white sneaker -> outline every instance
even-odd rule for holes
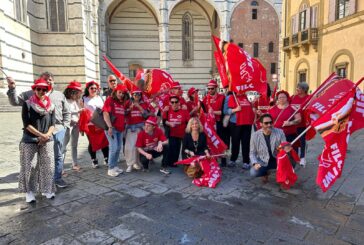
[[[124,171],[118,167],[116,167],[118,166],[114,167],[114,170],[119,173],[123,173]]]
[[[249,170],[250,169],[250,165],[247,163],[243,163],[242,168],[246,170]]]
[[[26,202],[28,203],[35,202],[36,200],[34,195],[33,192],[30,191],[30,192],[25,193]]]
[[[115,168],[111,169],[109,169],[107,174],[112,177],[115,177],[119,175],[120,173],[115,170]]]
[[[53,199],[55,197],[55,193],[42,193],[42,196],[44,196],[48,199]]]
[[[306,164],[305,158],[301,158],[300,160],[300,164],[303,168],[304,166],[305,168]]]
[[[132,172],[132,168],[134,168],[132,166],[128,166],[126,170],[127,174],[128,173]]]
[[[140,170],[141,169],[140,165],[136,164],[132,164],[134,165],[132,167],[136,170]]]

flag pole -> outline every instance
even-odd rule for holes
[[[1,67],[0,70],[7,78],[8,76]]]
[[[341,100],[343,98],[347,95],[346,94],[357,88],[364,80],[364,77],[363,77],[356,83],[355,83],[354,87],[347,92],[342,98],[337,101],[336,102],[325,114],[331,111]],[[292,145],[300,139],[308,130],[312,128],[312,125],[309,126],[298,136],[291,142],[291,146]]]

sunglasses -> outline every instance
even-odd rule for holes
[[[178,101],[171,101],[170,100],[171,104],[176,104],[180,102]]]
[[[44,88],[42,88],[38,87],[37,89],[36,87],[36,91],[39,91],[48,92],[48,89]]]
[[[206,88],[209,90],[214,90],[216,88]]]
[[[116,80],[112,79],[113,80],[109,80],[109,82],[116,82]]]
[[[133,96],[141,96],[141,94],[139,93],[134,93]]]
[[[272,125],[273,122],[271,121],[267,121],[269,122],[263,122],[264,125]]]
[[[90,87],[89,89],[93,90],[97,90],[97,87]]]

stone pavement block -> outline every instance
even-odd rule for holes
[[[16,242],[18,238],[15,236],[9,233],[5,233],[5,234],[0,233],[0,244],[12,244],[10,243],[16,244]]]
[[[94,244],[98,244],[110,238],[110,235],[104,233],[104,232],[94,229],[93,229],[77,237],[77,240],[81,241],[83,243],[92,245]]]
[[[49,240],[55,237],[57,237],[62,235],[65,233],[61,230],[46,224],[42,223],[34,223],[32,229],[28,229],[21,232],[21,239],[25,241],[27,245],[30,244],[39,244]]]
[[[113,180],[114,179],[108,179],[105,178],[101,179],[97,181],[94,182],[94,184],[99,185],[106,187],[109,187],[114,186],[118,184],[118,182]]]
[[[355,214],[351,215],[348,221],[345,225],[346,227],[354,230],[361,231],[364,233],[364,216],[361,214]]]
[[[126,225],[122,224],[119,225],[110,229],[109,232],[111,235],[122,241],[124,241],[136,234],[137,233],[133,230],[129,229]]]
[[[273,235],[265,244],[273,245],[280,244],[285,245],[283,244],[290,245],[315,245],[315,244],[305,241],[300,240],[294,237],[289,235],[290,234],[279,232],[277,232],[273,234]]]
[[[352,244],[356,244],[359,245],[363,244],[364,238],[364,232],[351,229],[347,227],[341,227],[336,235],[337,238],[341,240],[343,240]]]
[[[141,189],[129,186],[129,185],[124,184],[120,184],[112,187],[111,188],[117,191],[119,191],[138,198],[147,196],[151,193],[146,191],[145,191]]]
[[[68,235],[65,235],[58,237],[47,241],[39,245],[83,245],[78,241],[76,240],[72,237]]]
[[[332,244],[339,245],[347,245],[351,244],[340,240],[339,240],[333,236],[324,234],[316,231],[310,231],[308,235],[306,236],[305,241],[315,244],[326,245],[334,245]]]
[[[66,214],[71,214],[77,212],[79,208],[80,208],[84,205],[82,203],[75,201],[76,202],[71,202],[58,206],[57,209],[58,209],[65,213]]]
[[[57,192],[56,197],[49,203],[53,206],[58,206],[75,200],[80,199],[88,195],[87,193],[81,190],[75,189],[69,189],[61,192]]]
[[[84,189],[84,191],[90,194],[94,195],[98,195],[108,192],[113,191],[109,188],[97,185],[95,185],[89,188]]]

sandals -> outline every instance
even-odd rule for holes
[[[81,168],[79,165],[74,165],[73,167],[72,165],[72,170],[78,172],[80,172]]]

